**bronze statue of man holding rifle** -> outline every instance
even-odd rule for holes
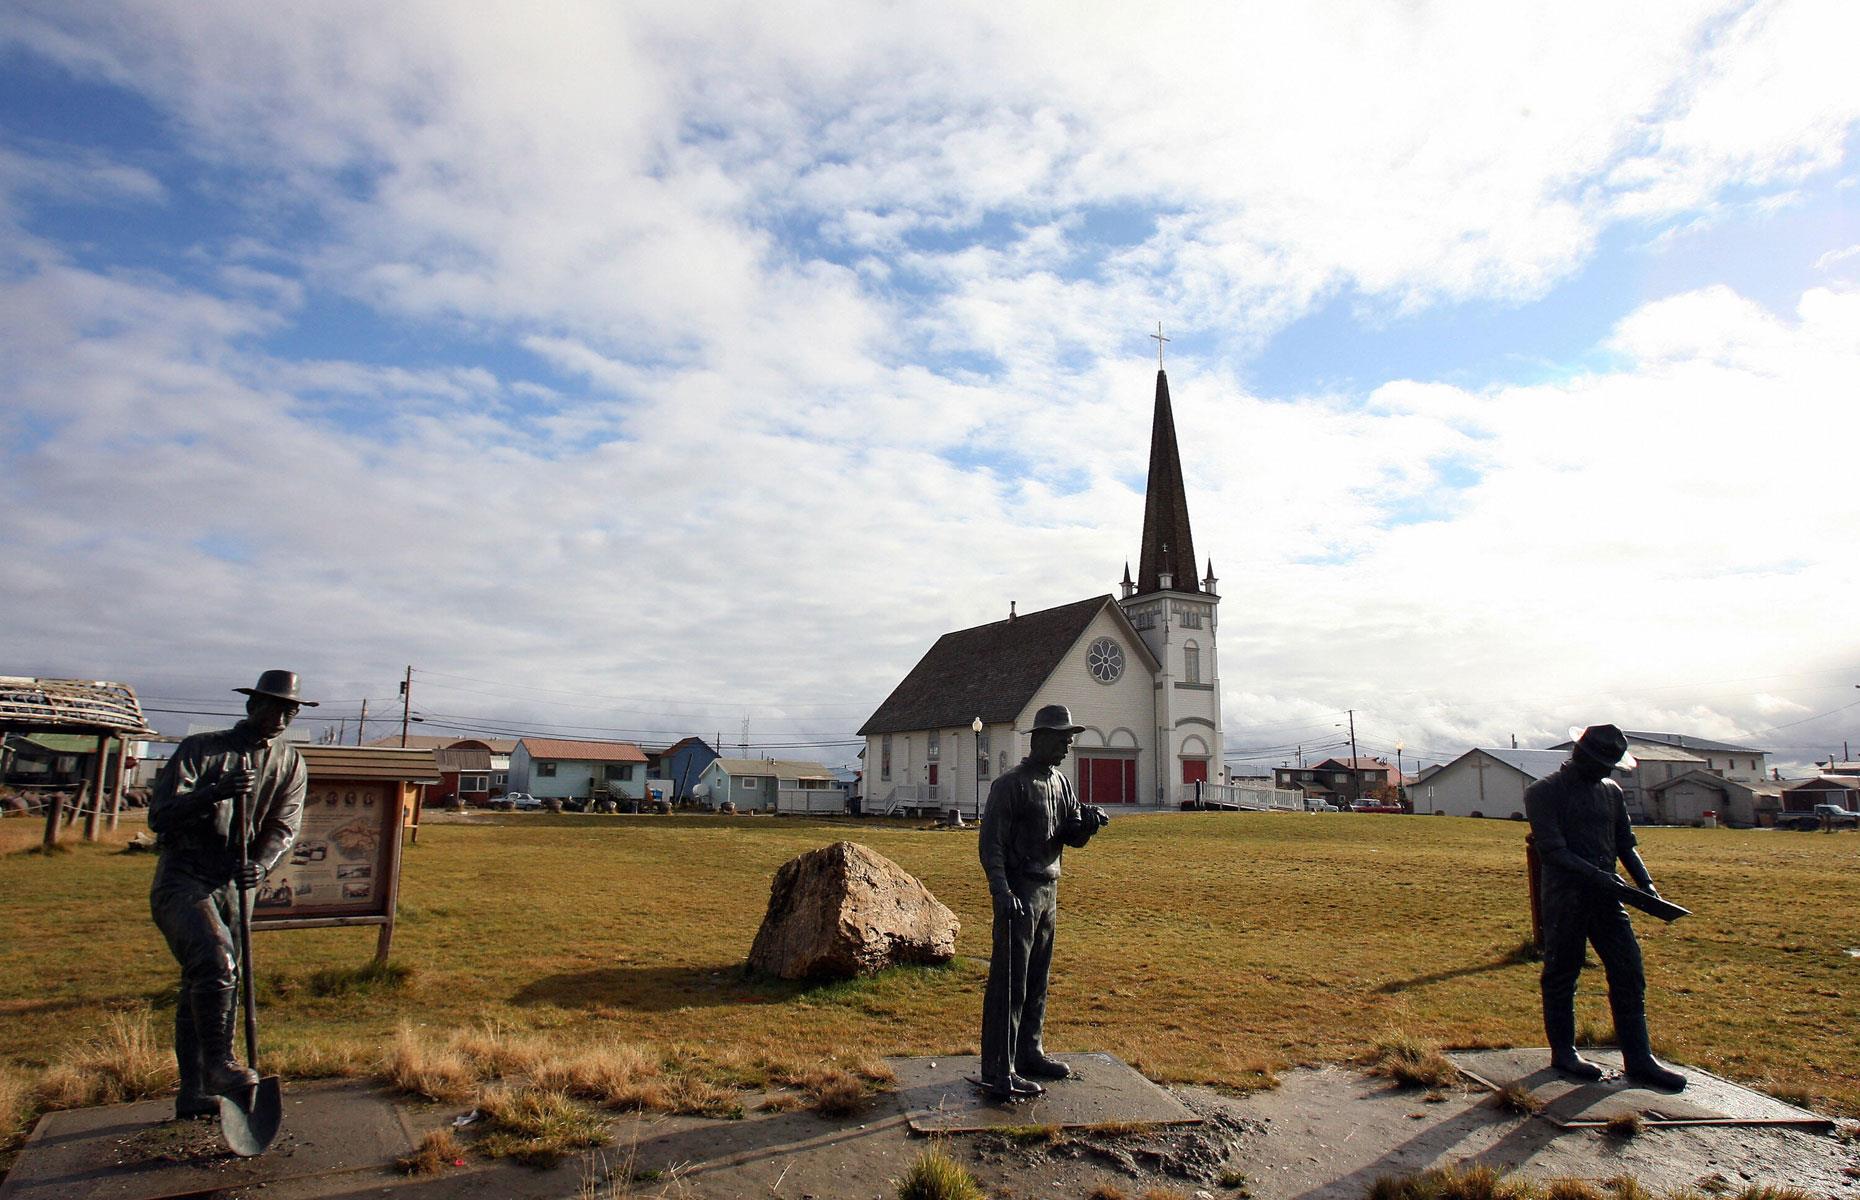
[[[250,893],[293,845],[301,825],[307,778],[304,759],[282,736],[301,707],[316,703],[300,698],[296,673],[272,669],[263,673],[254,687],[234,689],[247,696],[246,717],[231,729],[194,735],[183,740],[156,779],[149,807],[149,826],[159,837],[160,854],[150,894],[151,912],[182,972],[176,1009],[175,1048],[180,1078],[176,1117],[223,1116],[222,1096],[248,1108],[259,1090],[259,1075],[234,1057],[240,976],[250,989],[248,945]]]
[[[1685,1088],[1686,1077],[1660,1063],[1653,1054],[1645,1014],[1645,979],[1640,947],[1623,905],[1625,901],[1669,920],[1687,911],[1662,900],[1636,847],[1622,788],[1609,776],[1616,768],[1631,769],[1636,765],[1623,732],[1612,724],[1570,730],[1574,745],[1569,758],[1555,773],[1529,786],[1524,798],[1539,866],[1544,961],[1540,980],[1544,1023],[1554,1070],[1584,1083],[1601,1080],[1604,1070],[1576,1052],[1574,1000],[1587,945],[1592,943],[1603,963],[1616,1037],[1628,1079],[1670,1092]],[[1638,887],[1631,887],[1614,872],[1618,860]]]

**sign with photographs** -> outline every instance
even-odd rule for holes
[[[318,779],[313,775],[307,791],[301,831],[289,855],[270,872],[257,893],[252,915],[254,926],[310,918],[390,917],[401,813],[400,784],[381,780]]]

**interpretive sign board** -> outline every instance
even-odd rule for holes
[[[254,930],[360,925],[381,926],[376,959],[385,960],[391,943],[397,901],[402,842],[402,818],[419,785],[438,780],[433,751],[369,747],[299,746],[309,773],[301,830],[290,854],[270,872],[256,896],[252,916]]]

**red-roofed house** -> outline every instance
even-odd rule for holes
[[[637,799],[644,798],[647,757],[639,746],[631,743],[532,738],[520,739],[510,761],[508,791],[529,793],[539,798],[577,799],[601,795]]]

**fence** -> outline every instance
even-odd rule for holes
[[[1177,785],[1175,796],[1177,805],[1200,803],[1203,807],[1255,811],[1302,811],[1304,807],[1303,793],[1296,790],[1247,785],[1220,785],[1202,783]]]
[[[847,792],[837,789],[808,790],[804,789],[777,789],[775,811],[780,814],[844,814],[847,810]]]

